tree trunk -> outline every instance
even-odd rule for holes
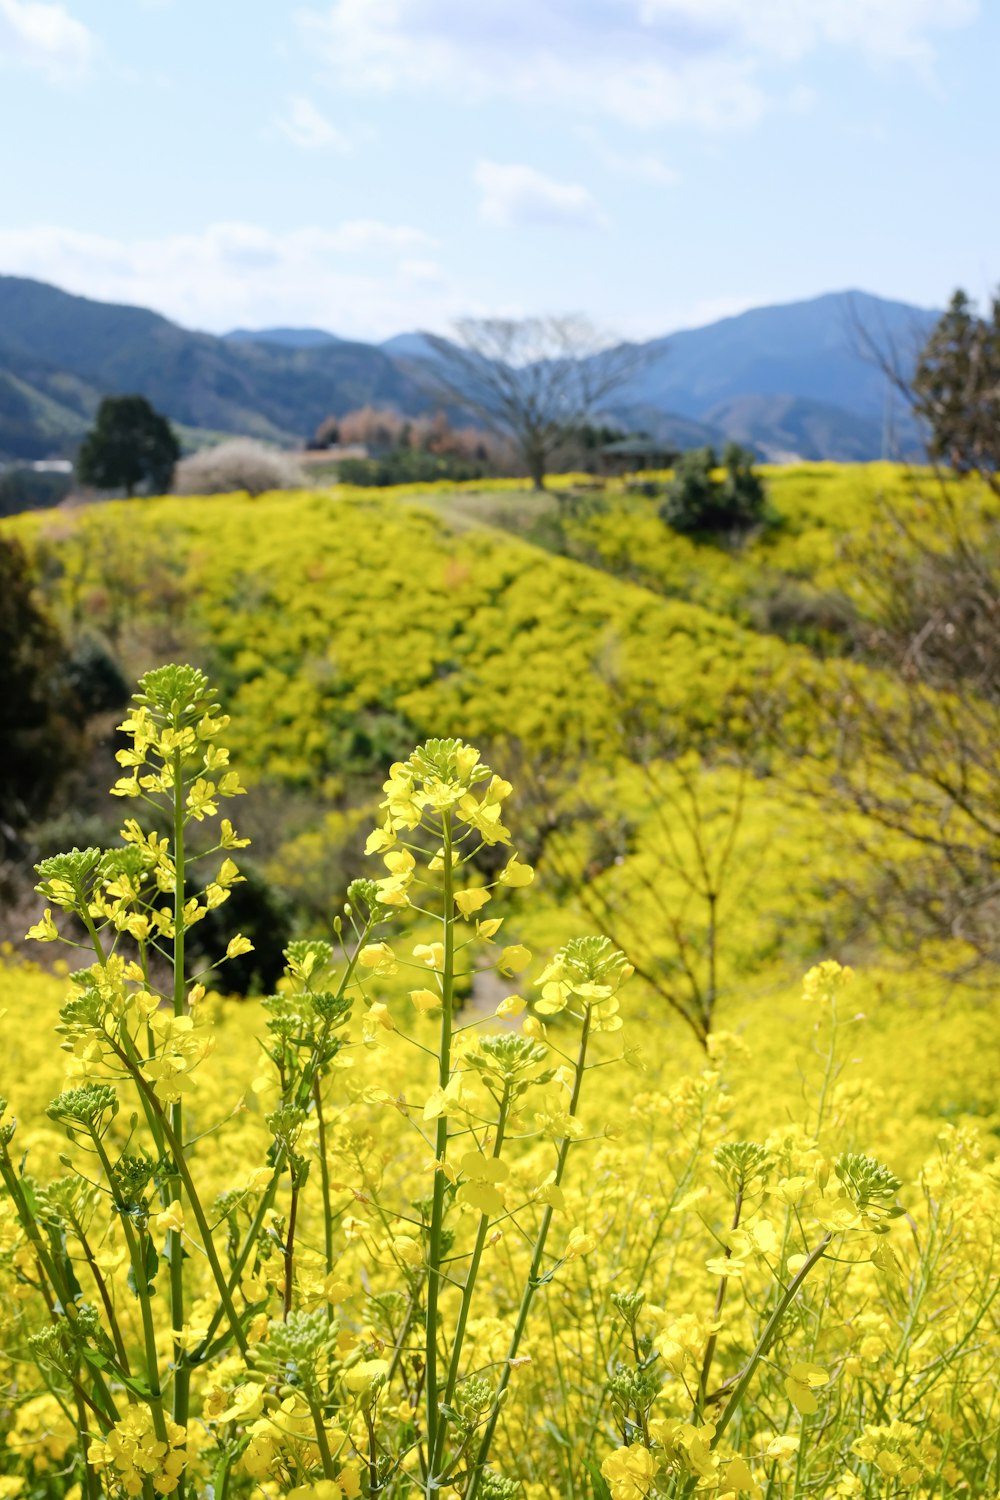
[[[546,469],[544,455],[537,452],[529,452],[526,456],[533,488],[536,492],[545,491],[545,477]]]

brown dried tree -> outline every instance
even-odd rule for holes
[[[536,489],[543,489],[553,453],[591,418],[600,414],[603,406],[639,368],[647,355],[640,346],[610,342],[584,316],[540,316],[525,319],[465,318],[456,323],[454,340],[428,335],[434,357],[425,376],[439,398],[468,410],[475,418],[515,444]]]

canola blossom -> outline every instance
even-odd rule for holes
[[[4,1038],[35,1060],[10,1081],[0,1115],[1,1496],[52,1497],[424,1497],[428,1500],[633,1500],[990,1495],[997,1492],[995,1346],[1000,1265],[1000,1183],[987,1139],[968,1118],[943,1125],[925,1163],[881,1158],[885,1127],[845,1073],[864,1025],[853,999],[864,979],[828,959],[808,970],[797,1001],[795,1086],[762,1098],[745,1041],[718,1031],[695,1066],[656,1055],[629,958],[605,935],[571,935],[537,954],[527,945],[535,872],[514,846],[513,786],[461,739],[430,739],[391,767],[366,845],[370,874],[352,882],[329,939],[292,942],[280,984],[260,1002],[224,1002],[225,970],[190,972],[185,937],[239,885],[242,839],[227,814],[245,789],[224,742],[229,720],[201,671],[168,665],[145,675],[128,718],[114,795],[129,809],[117,847],[76,849],[40,864],[38,942],[75,944],[65,981],[13,965],[3,973]],[[231,957],[252,946],[233,932]]]

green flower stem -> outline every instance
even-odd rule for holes
[[[439,1285],[441,1273],[444,1202],[446,1181],[443,1166],[447,1156],[448,1118],[442,1113],[437,1118],[435,1153],[436,1167],[434,1181],[428,1257],[428,1278],[425,1353],[425,1399],[427,1455],[426,1492],[427,1500],[433,1500],[436,1484],[434,1476],[434,1456],[437,1450],[438,1400],[437,1338]],[[443,923],[442,1012],[439,1051],[439,1086],[444,1091],[450,1082],[451,1066],[452,1012],[454,984],[454,881],[451,813],[445,813],[442,818],[443,866]]]
[[[88,1239],[77,1216],[70,1214],[70,1223],[83,1249],[85,1258],[101,1297],[112,1335],[121,1371],[128,1377],[131,1373],[127,1353],[106,1281],[97,1264]]]
[[[728,1402],[718,1422],[709,1447],[714,1450],[720,1442],[729,1424],[740,1408],[745,1394],[758,1366],[773,1342],[784,1316],[810,1272],[823,1257],[832,1239],[832,1233],[827,1232],[809,1255],[778,1301],[745,1368],[741,1373]],[[689,1495],[697,1484],[697,1475],[689,1475],[681,1493],[682,1497]]]
[[[180,758],[178,752],[174,767],[174,841],[175,845],[174,918],[174,1015],[184,1014],[184,938],[183,915],[184,887],[184,826]],[[166,1249],[171,1275],[171,1323],[175,1331],[184,1327],[184,1269],[180,1235],[171,1230],[166,1238]],[[184,1366],[180,1348],[174,1343],[174,1420],[187,1428],[187,1395],[191,1375]],[[142,1286],[142,1330],[148,1362],[150,1358],[150,1335],[151,1315],[141,1266],[136,1265],[135,1248],[126,1222],[126,1232],[137,1287]],[[81,903],[81,915],[100,965],[105,969],[109,962],[90,912]],[[163,1156],[163,1133],[156,1128],[156,1116],[141,1093],[142,1109],[154,1140]],[[156,1434],[163,1443],[166,1439],[166,1428],[163,1422],[162,1399],[157,1394],[152,1407]],[[123,1356],[116,1320],[112,1317],[116,1350],[126,1373],[129,1366]],[[159,1393],[159,1372],[153,1364],[154,1377],[150,1377],[150,1388]],[[179,1106],[175,1106],[177,1113],[177,1137],[183,1130]],[[166,1187],[162,1194],[163,1206],[169,1202],[169,1191]],[[180,945],[180,981],[177,969],[177,945]],[[126,1048],[133,1053],[132,1040],[126,1033]],[[182,1478],[177,1500],[183,1500],[183,1482]],[[99,1286],[106,1304],[106,1293],[99,1279]],[[105,1170],[111,1183],[111,1173],[106,1163]],[[178,988],[180,992],[180,1012],[177,1008]]]
[[[216,1467],[213,1480],[215,1500],[227,1500],[232,1462],[232,1455],[225,1450]]]
[[[116,1203],[129,1251],[136,1294],[140,1304],[147,1383],[150,1391],[148,1402],[159,1442],[169,1443],[164,1415],[153,1317],[146,1276],[145,1257],[141,1241],[137,1236],[127,1211],[122,1211]],[[110,1186],[113,1181],[113,1168],[97,1129],[91,1125],[90,1135]]]
[[[815,1137],[818,1142],[822,1132],[828,1097],[834,1077],[836,1061],[836,1052],[838,1036],[838,1020],[835,993],[830,1000],[830,1042],[826,1060],[818,1104]]]
[[[952,1367],[976,1333],[986,1314],[1000,1293],[1000,1279],[996,1279],[985,1301],[981,1304],[971,1324],[960,1340],[945,1354],[941,1356],[923,1371],[922,1376],[936,1368],[936,1372],[931,1379],[925,1380],[917,1388],[917,1392],[907,1407],[900,1409],[900,1420],[909,1420],[911,1412],[925,1400],[928,1392],[947,1371]]]
[[[213,1239],[212,1232],[183,1154],[183,1143],[173,1136],[173,1130],[168,1126],[167,1131],[168,1140],[196,1220],[206,1254],[234,1337],[242,1355],[246,1354],[247,1340],[235,1308]]]
[[[476,1239],[463,1292],[461,1306],[454,1336],[452,1351],[444,1396],[444,1403],[451,1403],[457,1385],[462,1351],[468,1319],[489,1223],[489,1215],[483,1213],[480,1218]],[[497,1122],[496,1135],[491,1158],[498,1159],[502,1148],[509,1106],[510,1083],[505,1081]],[[434,1455],[434,1467],[439,1466],[442,1461],[448,1418],[442,1414],[438,1437],[437,1450]]]
[[[14,1203],[21,1224],[29,1240],[38,1265],[43,1294],[50,1305],[50,1311],[54,1311],[45,1284],[47,1280],[55,1296],[62,1305],[66,1306],[65,1288],[25,1196],[5,1142],[0,1144],[0,1174]]]
[[[317,1145],[320,1170],[324,1237],[324,1263],[327,1276],[332,1272],[334,1261],[333,1223],[331,1211],[329,1167],[326,1150],[326,1133],[322,1102],[322,1076],[318,1071],[314,1078],[312,1091],[316,1112],[318,1131]]]
[[[56,1311],[53,1294],[69,1318],[68,1309],[72,1304],[68,1291],[41,1235],[12,1163],[6,1143],[0,1142],[0,1174],[14,1203],[19,1220],[31,1244],[38,1269],[40,1287],[51,1321],[58,1325],[60,1315]],[[76,1379],[70,1374],[75,1396],[92,1411],[106,1431],[119,1419],[119,1412],[103,1378],[96,1369],[91,1369],[90,1374],[96,1391],[103,1403],[104,1409],[99,1408]]]
[[[173,780],[173,823],[175,879],[174,886],[174,952],[173,975],[173,1006],[175,1016],[183,1016],[186,1012],[184,909],[186,902],[185,837],[185,811],[183,797],[183,771],[180,751],[175,751],[172,768]]]
[[[185,839],[185,817],[182,758],[179,748],[172,756],[173,788],[174,894],[173,1010],[175,1017],[183,1017],[187,1010],[185,974],[185,939],[184,912],[186,900]],[[172,1229],[167,1235],[166,1254],[170,1270],[170,1298],[171,1324],[174,1335],[174,1361],[175,1373],[172,1404],[172,1419],[186,1429],[189,1411],[190,1367],[176,1338],[183,1328],[185,1296],[182,1235]],[[183,1108],[179,1101],[170,1106],[170,1126],[179,1151],[183,1150]],[[183,1500],[183,1480],[179,1499]]]
[[[221,1265],[207,1218],[184,1155],[183,1142],[176,1137],[161,1103],[138,1067],[132,1064],[125,1053],[111,1041],[116,1054],[126,1065],[140,1091],[148,1101],[160,1120],[168,1148],[182,1181],[202,1239],[203,1245],[232,1333],[241,1353],[245,1356],[248,1345],[246,1337],[235,1308],[229,1286]]]
[[[391,1384],[401,1359],[413,1322],[417,1309],[417,1295],[411,1295],[405,1316],[398,1335],[395,1341],[387,1375],[387,1384]],[[409,1387],[404,1369],[403,1374],[404,1385],[409,1393]]]
[[[248,1229],[247,1234],[228,1281],[228,1292],[231,1299],[237,1288],[250,1255],[257,1241],[266,1216],[273,1206],[285,1162],[284,1152],[279,1152],[276,1158],[271,1182],[262,1197],[256,1213]],[[191,1363],[197,1365],[210,1344],[225,1313],[225,1306],[221,1302],[211,1319],[204,1338],[192,1356]]]
[[[99,963],[103,969],[107,967],[107,958],[96,926],[86,906],[85,902],[81,899],[75,913],[79,915],[86,928]]]
[[[274,1202],[287,1157],[283,1149],[276,1154],[271,1181],[263,1196],[248,1230],[241,1249],[229,1277],[228,1290],[231,1299],[239,1285],[243,1272],[260,1234],[264,1221]],[[376,923],[371,918],[366,925],[349,960],[337,992],[338,996],[342,996],[352,981],[359,955]],[[197,1364],[210,1344],[222,1319],[224,1309],[221,1305],[213,1315],[203,1340],[191,1358],[191,1365]],[[310,1065],[305,1071],[296,1103],[305,1108],[316,1077],[322,1075]],[[329,1240],[332,1251],[332,1223],[329,1227]],[[329,1031],[327,1026],[321,1040],[325,1041]]]
[[[332,1480],[336,1477],[334,1463],[323,1419],[323,1415],[318,1402],[311,1394],[306,1394],[306,1398],[312,1418],[325,1479]]]
[[[538,1287],[545,1247],[554,1211],[550,1203],[544,1211],[518,1313],[517,1319],[499,1381],[492,1412],[484,1430],[466,1493],[466,1500],[475,1500],[479,1487],[483,1470],[488,1460],[504,1396],[510,1381],[513,1361],[516,1357],[525,1328],[533,1299]],[[589,1041],[591,1020],[591,1008],[586,1005],[568,1115],[573,1119],[577,1115]],[[567,1135],[562,1141],[559,1149],[554,1184],[558,1188],[561,1184],[571,1142]]]
[[[706,1403],[709,1377],[717,1345],[718,1331],[711,1332],[706,1344],[699,1380],[695,1413],[696,1419],[701,1419]],[[713,1313],[712,1321],[715,1325],[720,1319],[727,1291],[728,1277],[720,1277]],[[743,1204],[743,1194],[740,1190],[736,1195],[735,1208],[730,1232],[735,1232],[739,1226]],[[730,1260],[732,1253],[731,1248],[727,1245],[725,1249],[725,1259]]]
[[[283,1258],[284,1262],[282,1313],[283,1321],[287,1321],[292,1304],[294,1272],[294,1245],[300,1188],[297,1180],[296,1169],[293,1162],[288,1224]]]
[[[88,1500],[100,1500],[99,1484],[97,1475],[88,1460],[87,1454],[89,1434],[87,1428],[86,1407],[78,1391],[74,1391],[77,1414],[77,1424],[82,1450],[84,1481],[84,1492]]]
[[[102,969],[108,968],[108,960],[94,922],[83,901],[75,910],[90,935],[90,940],[97,957],[97,961]],[[163,1137],[156,1123],[156,1117],[150,1111],[145,1100],[141,1097],[142,1111],[145,1116],[145,1120],[161,1157],[166,1154],[163,1148]],[[121,1043],[138,1069],[138,1057],[132,1039],[123,1023],[120,1029]],[[145,951],[142,951],[142,971],[148,978],[147,963],[145,963]],[[163,1207],[169,1201],[163,1193]]]
[[[142,1110],[159,1155],[163,1159],[167,1154],[166,1142],[159,1117],[140,1088],[139,1093]],[[141,1070],[142,1062],[133,1039],[123,1023],[119,1030],[124,1059],[133,1076]],[[161,1202],[165,1208],[169,1200],[167,1187],[162,1187],[160,1191]]]

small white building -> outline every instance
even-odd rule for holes
[[[34,461],[29,465],[32,471],[38,473],[46,473],[72,475],[73,471],[72,461],[68,459],[56,458]]]

